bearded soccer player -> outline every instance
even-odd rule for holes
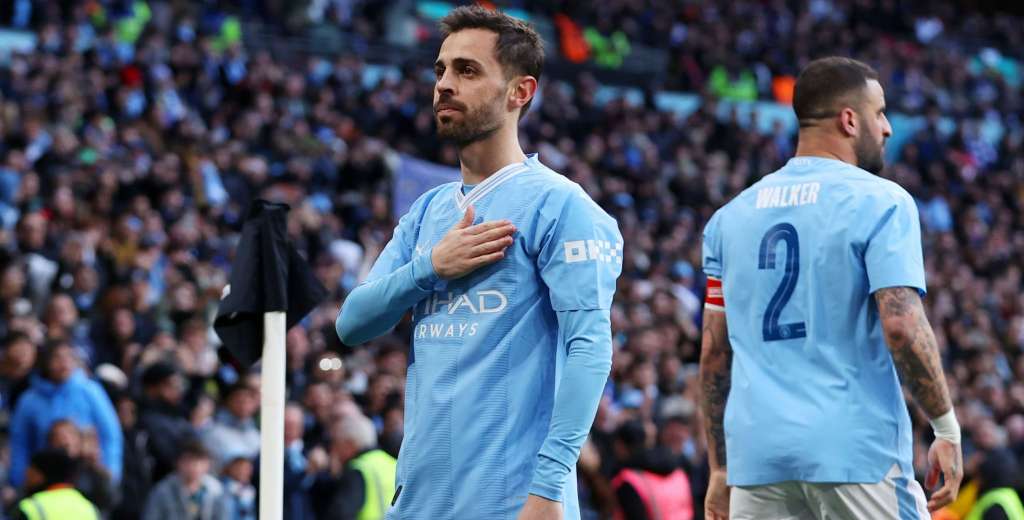
[[[438,187],[421,196],[401,220],[365,282],[348,295],[335,326],[345,344],[359,344],[388,332],[408,310],[412,312],[413,335],[406,387],[405,435],[398,462],[396,496],[386,518],[475,519],[579,519],[574,470],[580,449],[592,423],[611,364],[610,306],[621,265],[623,242],[616,223],[579,186],[541,164],[536,155],[525,156],[518,142],[517,123],[534,97],[543,62],[542,40],[527,24],[505,15],[474,6],[457,8],[440,22],[444,38],[435,65],[434,107],[439,136],[458,145],[463,180]]]
[[[892,134],[877,73],[863,62],[835,57],[812,61],[796,82],[793,105],[800,125],[796,157],[737,196],[712,216],[704,231],[703,268],[708,278],[700,372],[703,408],[712,474],[704,510],[708,519],[924,519],[956,497],[962,476],[960,429],[952,407],[935,339],[921,303],[926,289],[918,213],[913,199],[901,186],[876,176],[883,168],[884,141]],[[940,473],[945,481],[928,502],[913,473],[912,430],[899,376],[931,421],[935,437],[928,454],[927,487],[936,489]]]

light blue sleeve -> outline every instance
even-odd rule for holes
[[[109,398],[98,382],[89,380],[88,386],[92,401],[93,415],[100,444],[103,464],[110,473],[112,481],[116,484],[120,482],[122,473],[123,453],[123,436],[119,420],[115,410]]]
[[[542,206],[543,244],[539,251],[537,262],[543,281],[548,288],[553,309],[557,311],[599,309],[609,309],[614,295],[616,280],[622,270],[623,240],[614,219],[605,213],[583,190],[577,187],[562,195],[563,199]]]
[[[559,327],[559,343],[567,348],[567,355],[554,403],[549,432],[538,454],[538,461],[529,492],[550,500],[561,501],[566,479],[578,459],[580,450],[591,427],[611,367],[612,349],[610,309],[593,309],[589,310],[561,311],[556,313]]]
[[[336,320],[336,331],[342,342],[348,345],[358,345],[384,334],[393,328],[407,311],[430,293],[439,279],[432,264],[430,248],[414,258],[415,228],[418,224],[420,213],[426,205],[421,198],[406,215],[401,218],[392,238],[376,260],[366,281],[354,289],[347,297]]]
[[[906,286],[918,289],[922,295],[926,292],[920,225],[917,207],[909,194],[900,189],[894,197],[888,198],[881,209],[881,218],[876,221],[870,233],[865,250],[864,258],[871,294],[882,288]]]
[[[705,227],[703,232],[702,251],[702,269],[707,276],[721,279],[722,275],[722,252],[719,228],[719,212],[716,212],[708,222]]]

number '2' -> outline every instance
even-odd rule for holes
[[[782,310],[790,299],[796,286],[799,275],[799,240],[797,232],[793,225],[786,223],[780,223],[770,228],[763,237],[759,250],[759,270],[776,269],[776,247],[779,241],[784,241],[786,245],[786,256],[783,276],[780,285],[770,300],[763,319],[763,339],[767,342],[806,337],[806,327],[804,322],[780,324],[779,321]]]

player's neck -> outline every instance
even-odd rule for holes
[[[511,164],[524,161],[526,157],[519,144],[517,126],[513,124],[505,126],[486,139],[472,143],[459,150],[460,164],[463,181],[465,185],[475,185],[480,183],[502,168]]]
[[[810,132],[802,131],[798,138],[798,145],[794,157],[818,157],[838,160],[856,166],[857,164],[856,154],[850,145],[840,139],[833,136],[823,135],[817,132]]]

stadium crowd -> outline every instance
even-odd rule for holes
[[[0,72],[0,398],[5,438],[1,460],[4,507],[14,512],[30,475],[53,465],[53,448],[80,462],[75,487],[111,518],[255,519],[259,398],[259,372],[241,372],[219,355],[211,326],[248,204],[255,196],[288,202],[290,235],[330,293],[328,300],[288,334],[288,409],[286,417],[286,518],[327,518],[354,509],[347,461],[375,445],[395,456],[401,441],[408,321],[384,338],[355,349],[340,345],[333,328],[342,299],[362,278],[391,234],[390,176],[396,151],[455,166],[457,151],[434,135],[428,63],[402,64],[402,78],[366,88],[360,80],[367,64],[355,55],[286,61],[246,49],[215,6],[151,1],[125,8],[122,2],[69,2],[31,14],[39,45],[30,53],[14,53]],[[985,487],[1021,485],[1024,456],[1024,106],[1019,72],[1008,57],[1022,48],[1021,18],[962,15],[948,3],[932,4],[927,16],[885,0],[811,0],[794,12],[786,2],[729,2],[718,7],[624,0],[568,13],[608,30],[617,25],[638,41],[671,50],[671,73],[663,87],[702,93],[702,107],[685,118],[618,99],[599,105],[592,76],[545,83],[542,99],[522,122],[522,146],[582,186],[617,220],[628,243],[612,317],[615,353],[611,378],[578,468],[582,494],[593,518],[606,517],[625,498],[609,484],[623,466],[664,474],[681,467],[689,477],[698,518],[707,471],[696,396],[703,284],[700,268],[701,229],[714,210],[756,179],[782,165],[795,149],[794,137],[782,131],[760,135],[731,117],[716,118],[716,85],[718,66],[732,79],[753,78],[758,99],[771,99],[775,80],[794,73],[811,57],[834,52],[867,60],[881,71],[891,110],[927,115],[928,124],[913,136],[884,172],[916,197],[922,220],[929,293],[925,302],[936,333],[963,429],[967,477]],[[926,418],[912,406],[919,478],[931,433]],[[995,117],[1007,130],[995,145],[979,137],[979,123]],[[331,2],[324,9],[347,8],[356,20],[368,2]],[[555,2],[517,2],[528,9],[546,13]],[[940,115],[955,119],[953,134],[940,130]]]

